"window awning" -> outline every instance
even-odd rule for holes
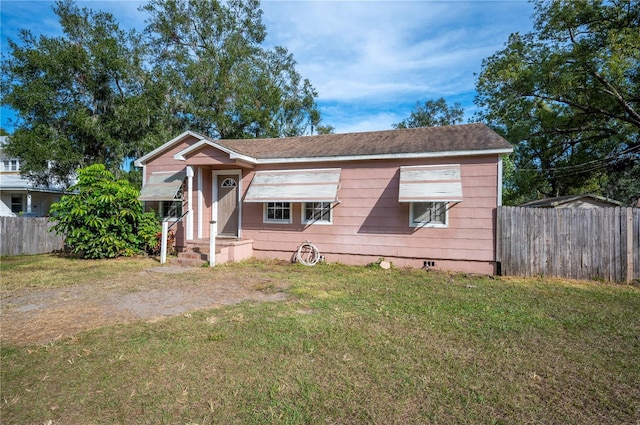
[[[459,163],[449,165],[415,166],[405,166],[400,168],[399,202],[460,202],[463,200],[462,193],[462,186]]]
[[[274,171],[256,171],[245,197],[245,202],[336,202],[340,178],[341,168],[327,169],[288,170]]]
[[[180,198],[180,193],[185,176],[185,171],[174,173],[165,173],[151,174],[142,188],[138,199],[142,201],[172,201]]]

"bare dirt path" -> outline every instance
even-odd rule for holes
[[[2,341],[18,345],[43,344],[87,330],[107,325],[142,320],[153,321],[199,309],[234,304],[246,301],[266,302],[284,300],[287,296],[283,286],[264,278],[257,280],[251,276],[222,276],[203,278],[203,270],[174,267],[158,267],[142,271],[127,282],[117,281],[94,284],[82,284],[60,288],[25,288],[3,292],[0,321]]]

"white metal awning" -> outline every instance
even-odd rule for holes
[[[459,163],[449,165],[411,166],[400,167],[399,202],[460,202],[463,200],[462,191],[462,186]]]
[[[180,199],[180,193],[185,177],[185,171],[174,173],[159,173],[150,175],[141,190],[139,200],[144,201],[170,201]]]
[[[273,171],[256,171],[245,197],[244,202],[337,202],[337,192],[339,185],[341,169],[337,168],[327,169],[287,170]]]

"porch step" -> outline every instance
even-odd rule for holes
[[[198,267],[202,266],[209,261],[209,257],[210,247],[208,238],[186,242],[186,246],[178,250],[177,258],[170,258],[170,264],[186,267]],[[221,238],[216,238],[216,264],[221,264],[230,261],[238,261],[250,257],[251,255],[252,240],[244,240]],[[244,246],[249,246],[249,252],[248,257],[246,252],[241,252]]]
[[[183,254],[196,255],[204,257],[202,258],[208,257],[210,251],[209,246],[203,247],[205,246],[198,246],[194,247],[186,247],[186,249],[178,254],[178,255]],[[216,253],[220,253],[221,247],[216,246]]]
[[[186,251],[178,254],[178,257],[188,259],[193,259],[208,260],[208,251],[207,253],[190,251]]]
[[[210,248],[207,241],[206,245],[198,243],[188,243],[184,250],[178,253],[176,258],[171,259],[171,264],[186,267],[199,267],[204,265],[209,259]],[[216,254],[220,254],[220,247],[216,247]]]
[[[176,258],[171,258],[170,260],[170,264],[173,265],[183,267],[200,267],[207,263],[206,262],[205,260],[197,259],[193,259],[178,257]]]

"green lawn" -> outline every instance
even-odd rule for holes
[[[2,346],[0,423],[7,424],[518,424],[638,424],[640,420],[640,287],[625,285],[534,279],[505,279],[400,269],[385,269],[324,264],[315,267],[256,261],[203,269],[197,273],[210,279],[264,276],[290,293],[286,302],[249,303],[192,313],[152,323],[143,322],[100,328],[43,346]],[[2,259],[2,284],[24,278],[43,261],[59,275],[50,283],[43,277],[31,285],[69,285],[83,281],[81,269],[94,276],[115,268],[132,271],[149,265],[136,259],[95,262],[40,256],[20,260]]]

